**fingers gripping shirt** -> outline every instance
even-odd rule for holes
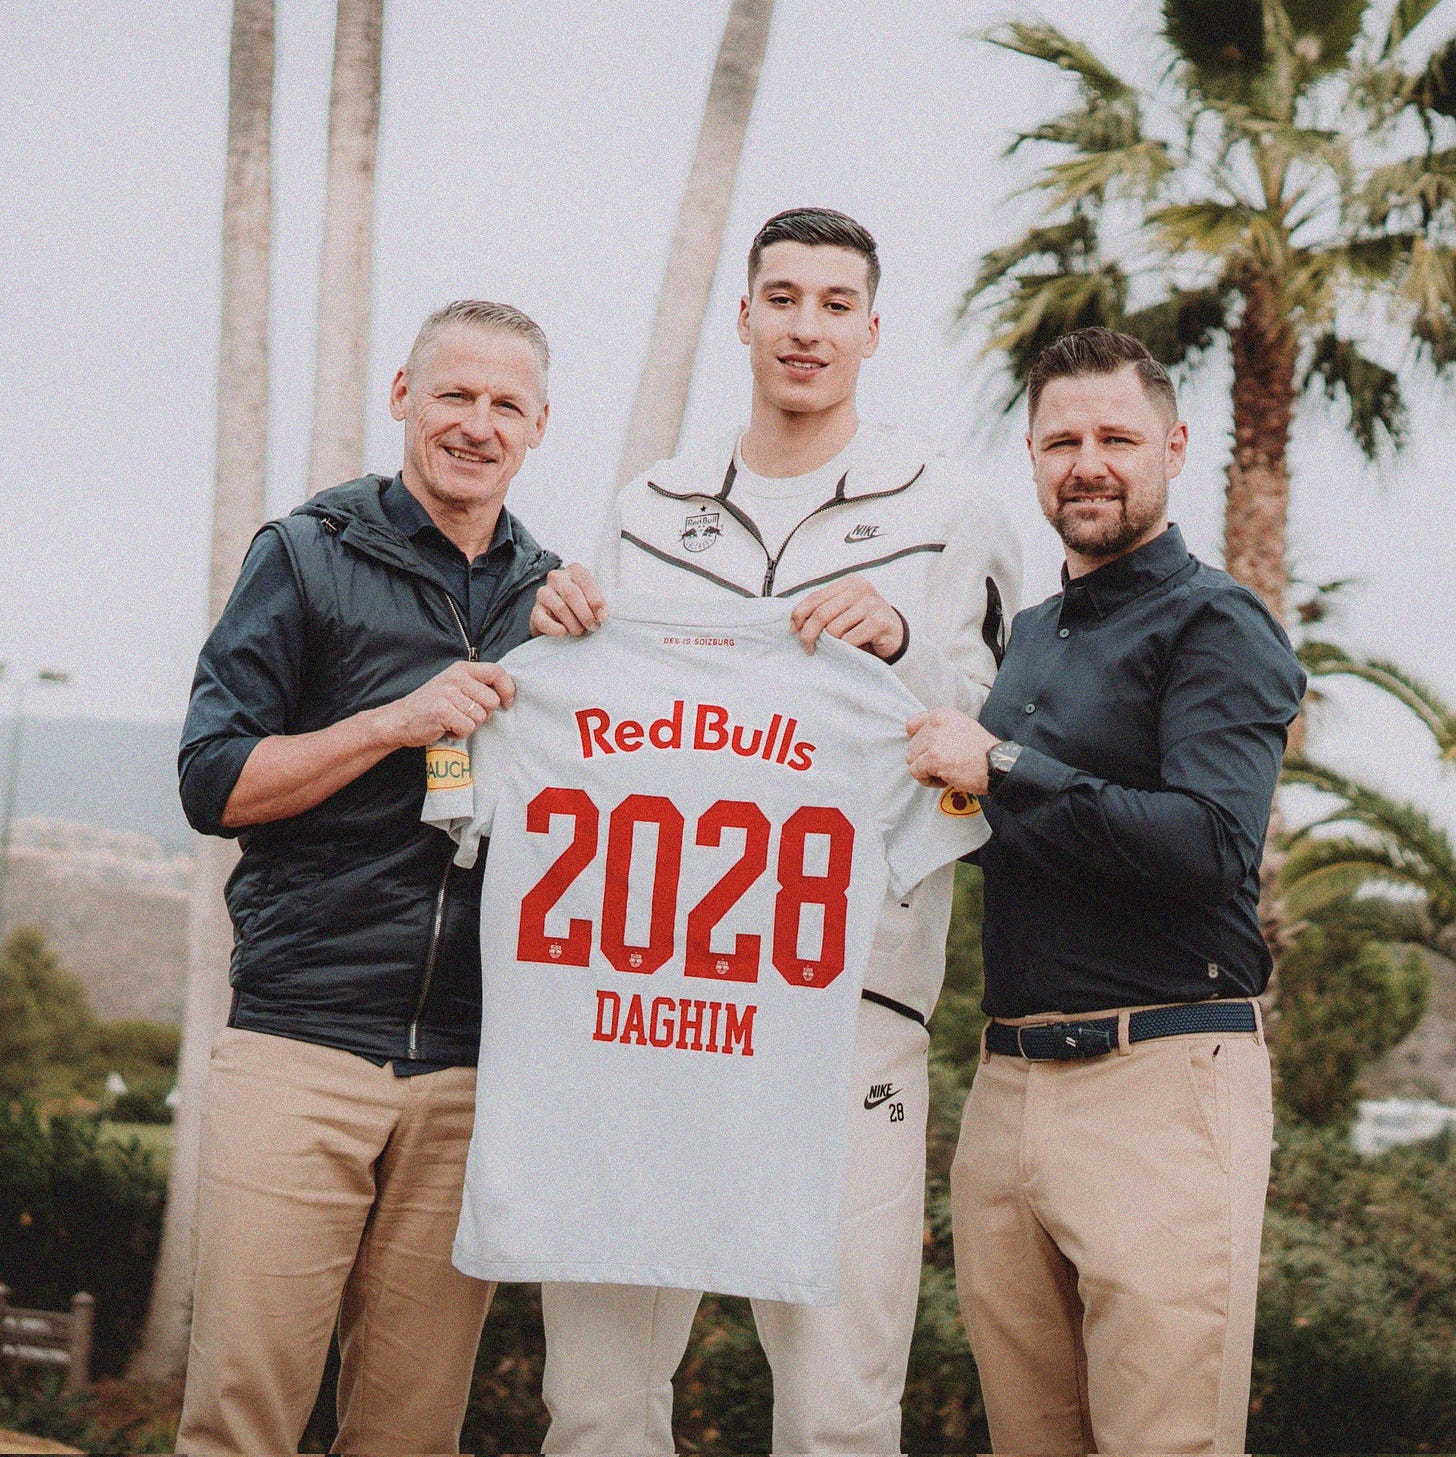
[[[826,639],[811,657],[792,635],[784,603],[619,598],[607,626],[585,640],[538,639],[505,657],[518,697],[470,739],[467,784],[462,752],[436,749],[424,817],[451,830],[465,864],[491,836],[482,903],[483,1027],[476,1122],[454,1259],[478,1278],[668,1285],[811,1303],[836,1299],[850,1062],[864,965],[886,887],[902,895],[927,874],[982,843],[988,832],[975,801],[918,787],[906,769],[904,721],[920,706],[889,670],[865,653]]]

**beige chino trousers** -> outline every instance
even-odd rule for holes
[[[982,1383],[993,1447],[999,1453],[1240,1453],[1244,1451],[1261,1234],[1272,1138],[1269,1060],[1261,1033],[1194,1033],[1127,1045],[1102,1057],[1070,1062],[1032,1062],[1016,1056],[984,1055],[967,1101],[950,1183],[959,1300]]]
[[[348,1052],[239,1029],[226,1029],[214,1041],[203,1117],[201,1167],[193,1250],[196,1286],[186,1386],[177,1451],[195,1456],[295,1453],[314,1404],[336,1319],[340,1336],[339,1453],[456,1453],[484,1316],[495,1287],[456,1272],[450,1260],[473,1116],[476,1070],[459,1067],[402,1079]]]

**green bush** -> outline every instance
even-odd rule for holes
[[[61,966],[37,928],[23,927],[13,932],[0,947],[0,1097],[34,1096],[45,1097],[77,1091],[73,1068],[92,1054],[96,1024],[80,980]]]
[[[54,1310],[68,1310],[73,1294],[86,1289],[97,1299],[93,1370],[97,1375],[120,1374],[144,1321],[167,1187],[152,1155],[134,1139],[126,1143],[101,1142],[95,1121],[61,1115],[44,1122],[29,1106],[0,1106],[0,1281],[10,1286],[14,1304]]]
[[[1249,1450],[1289,1452],[1373,1451],[1412,1452],[1456,1450],[1456,1153],[1449,1135],[1363,1161],[1336,1132],[1281,1127],[1265,1229],[1251,1406]]]
[[[65,1098],[79,1093],[93,1098],[101,1095],[108,1073],[118,1071],[130,1085],[162,1086],[164,1094],[175,1079],[181,1031],[175,1026],[136,1019],[101,1021],[94,1016],[81,980],[61,965],[38,928],[22,927],[11,934],[0,948],[0,1097],[26,1097],[39,1101]]]
[[[1383,943],[1361,919],[1356,906],[1336,905],[1309,922],[1280,963],[1280,1015],[1271,1032],[1271,1048],[1279,1072],[1278,1093],[1281,1104],[1297,1118],[1315,1126],[1348,1130],[1361,1092],[1360,1071],[1413,1030],[1425,1011],[1430,974],[1420,952]]]
[[[170,1125],[173,1121],[173,1111],[165,1102],[168,1091],[167,1086],[155,1086],[148,1088],[134,1088],[116,1096],[108,1115],[113,1123],[130,1124]]]

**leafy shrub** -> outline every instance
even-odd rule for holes
[[[165,1101],[168,1091],[167,1086],[131,1089],[117,1096],[110,1111],[110,1119],[116,1123],[166,1125],[173,1123],[173,1111]]]
[[[0,1107],[0,1280],[11,1288],[13,1304],[46,1309],[68,1310],[73,1294],[87,1290],[97,1299],[93,1371],[98,1375],[119,1375],[144,1321],[167,1186],[152,1154],[135,1141],[101,1143],[95,1122],[62,1115],[43,1122],[30,1106]]]
[[[0,1426],[71,1445],[98,1457],[139,1453],[172,1453],[181,1405],[181,1383],[136,1383],[105,1379],[78,1396],[63,1395],[59,1373],[28,1370],[16,1374],[0,1392]]]
[[[1290,1452],[1372,1451],[1411,1452],[1456,1450],[1456,1153],[1449,1135],[1363,1161],[1336,1132],[1280,1128],[1265,1229],[1249,1435],[1251,1450]]]
[[[1271,1049],[1279,1066],[1279,1101],[1296,1117],[1316,1126],[1348,1130],[1361,1092],[1360,1070],[1411,1032],[1425,1011],[1430,972],[1418,950],[1385,945],[1362,921],[1357,907],[1335,906],[1312,919],[1280,962],[1280,1016],[1271,1033]]]

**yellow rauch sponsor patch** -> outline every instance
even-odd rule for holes
[[[938,807],[943,814],[958,817],[977,815],[983,812],[977,797],[962,791],[947,788],[940,797]]]
[[[427,789],[432,790],[454,789],[472,786],[472,780],[469,753],[457,747],[437,745],[426,749],[426,761]]]

